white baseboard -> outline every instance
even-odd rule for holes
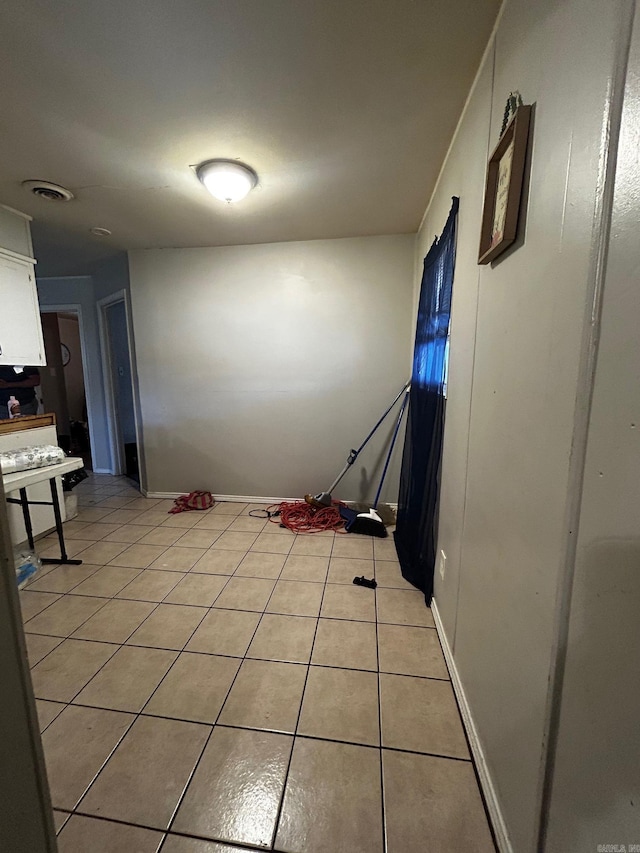
[[[452,683],[459,705],[463,722],[469,741],[475,764],[500,853],[514,853],[494,785],[487,764],[482,746],[456,665],[438,610],[436,600],[432,599],[431,608],[437,632],[440,640]]]
[[[284,502],[292,502],[301,501],[302,497],[270,497],[250,495],[222,495],[214,494],[215,501],[228,502],[257,503],[266,505],[277,504]],[[165,492],[149,491],[141,487],[140,488],[141,493],[146,497],[152,499],[174,499],[186,493],[183,492]],[[397,503],[386,502],[387,506],[397,511]],[[348,504],[353,501],[345,501]]]
[[[214,494],[215,501],[228,502],[257,503],[268,505],[302,500],[299,498],[293,498],[254,496],[228,495],[222,495]],[[141,490],[146,497],[156,499],[174,499],[186,493],[184,492],[158,492]]]

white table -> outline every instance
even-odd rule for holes
[[[52,506],[54,514],[61,553],[61,558],[42,558],[42,563],[57,563],[71,565],[80,565],[83,561],[75,559],[69,559],[64,542],[62,520],[56,482],[56,478],[83,467],[84,463],[83,459],[78,457],[69,457],[59,464],[8,474],[2,476],[5,493],[19,491],[21,499],[6,498],[7,502],[21,505],[24,517],[24,521],[30,548],[35,549],[29,507],[31,505],[43,505]],[[27,487],[49,480],[52,500],[48,501],[29,501],[27,494]]]

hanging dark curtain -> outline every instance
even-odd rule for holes
[[[427,604],[431,602],[436,553],[439,485],[439,473],[442,451],[445,406],[444,391],[446,355],[455,260],[456,228],[459,199],[455,196],[443,233],[432,245],[424,261],[416,333],[411,387],[402,463],[395,542],[403,577],[424,593]]]

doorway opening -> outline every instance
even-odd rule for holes
[[[103,363],[103,373],[106,396],[107,419],[110,439],[113,473],[117,475],[123,474],[140,484],[139,453],[134,398],[130,324],[128,306],[125,292],[121,291],[97,302]]]
[[[93,469],[89,418],[86,396],[84,354],[82,339],[82,320],[79,307],[65,305],[64,309],[42,309],[41,314],[46,360],[46,366],[40,367],[40,385],[35,389],[39,403],[38,412],[55,412],[59,444],[69,454],[82,457],[86,468]]]

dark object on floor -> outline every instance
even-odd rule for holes
[[[63,491],[67,493],[84,480],[88,478],[88,474],[84,468],[79,468],[62,476],[61,478]]]
[[[406,393],[410,383],[408,381],[403,388],[383,414],[358,449],[351,449],[346,464],[342,470],[326,492],[321,492],[315,495],[305,495],[305,501],[312,506],[319,508],[323,506],[328,507],[332,505],[332,492],[356,460],[361,452],[387,416],[401,396]]]
[[[72,420],[70,422],[71,448],[71,455],[80,456],[90,455],[90,442],[87,422]]]
[[[396,523],[396,511],[387,503],[379,503],[377,507],[375,507],[376,511],[381,518],[385,526],[394,526]],[[369,503],[350,501],[348,505],[350,509],[357,511],[359,513],[363,513],[368,512],[371,506]]]
[[[124,444],[125,464],[125,470],[126,476],[140,484],[138,453],[137,443],[133,442]]]
[[[259,518],[269,519],[280,515],[280,510],[279,508],[272,512],[271,513],[270,509],[254,509],[249,511],[248,514],[250,517]]]
[[[353,580],[353,584],[367,587],[373,589],[377,588],[377,583],[375,579],[368,579],[363,576],[359,577],[355,577]]]
[[[349,533],[355,533],[383,538],[388,536],[387,530],[381,518],[377,513],[375,509],[371,509],[367,512],[360,512],[344,505],[340,507],[340,514],[345,521],[345,530]]]
[[[195,491],[186,495],[182,495],[174,500],[174,506],[167,512],[174,514],[194,510],[203,510],[211,508],[214,504],[215,500],[210,492],[206,491]]]

